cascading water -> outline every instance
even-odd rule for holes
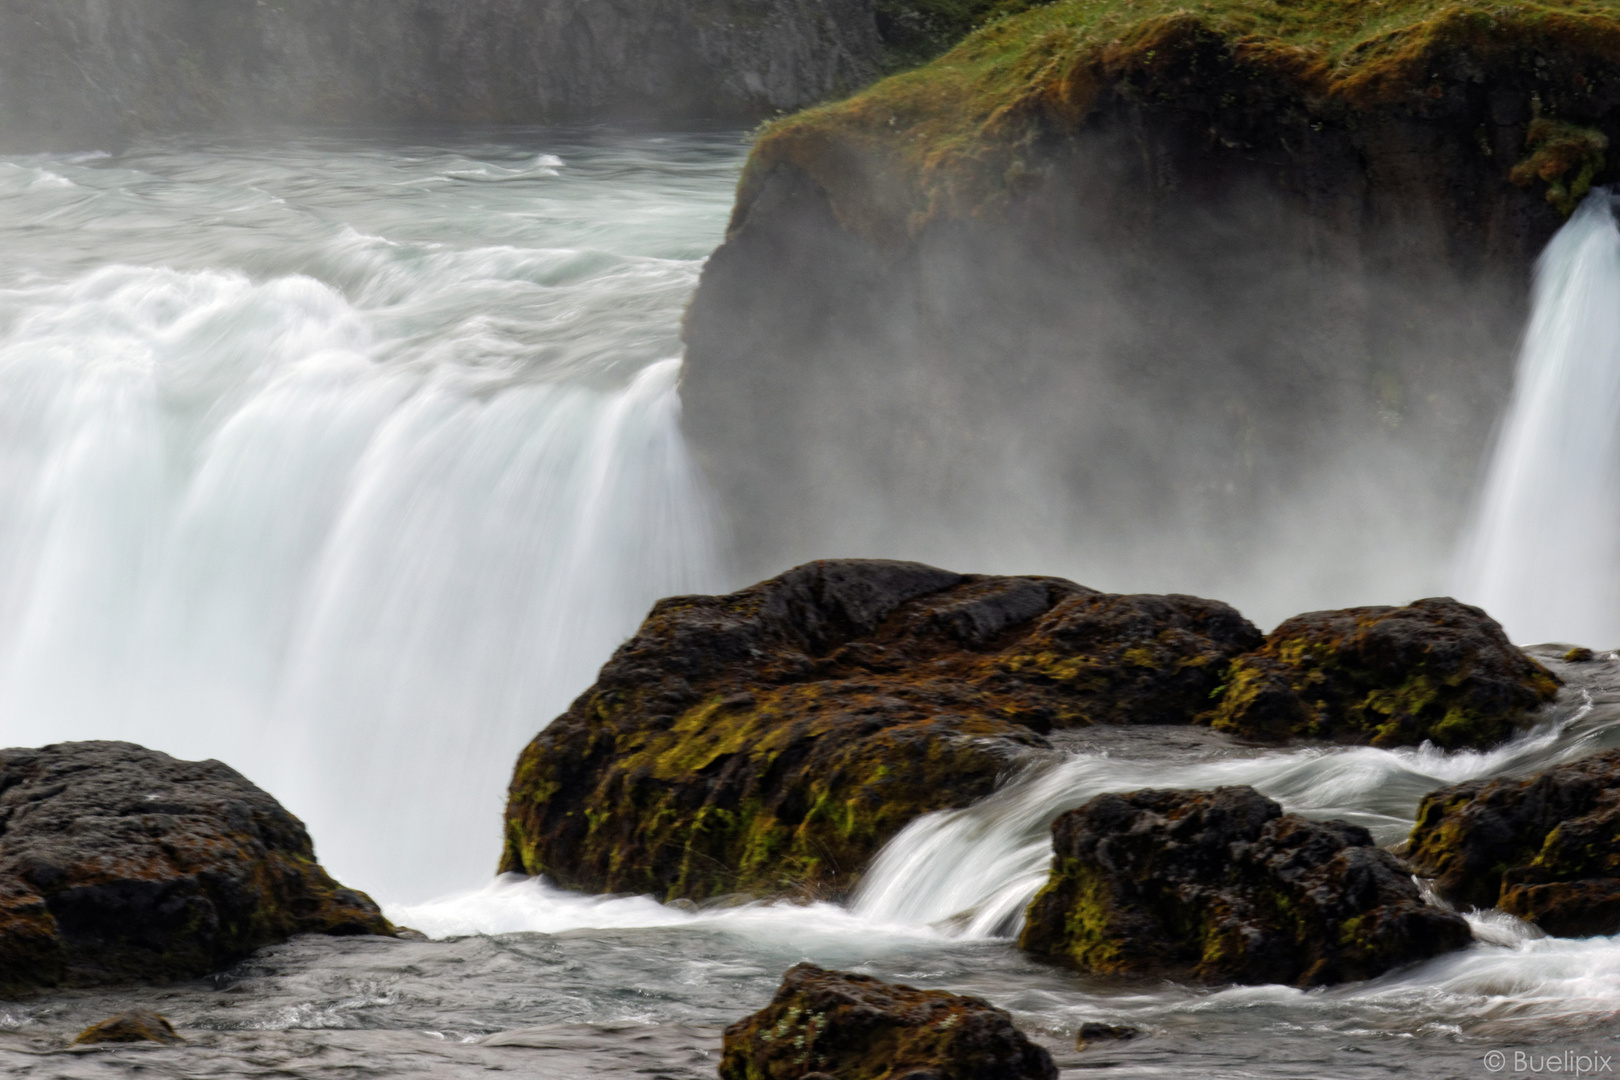
[[[0,167],[8,267],[0,294],[0,736],[11,746],[87,737],[125,737],[183,757],[216,756],[249,774],[307,820],[333,873],[386,898],[416,898],[489,879],[498,851],[502,793],[518,748],[571,700],[657,597],[718,584],[706,498],[679,436],[675,323],[722,222],[739,152],[734,140],[695,140],[663,160],[603,138],[571,147],[570,160],[497,146],[452,150],[310,144],[270,151],[165,145],[122,159],[14,160]]]
[[[1594,189],[1551,242],[1536,267],[1532,313],[1522,348],[1513,396],[1495,446],[1481,502],[1462,556],[1457,594],[1491,612],[1517,641],[1570,641],[1605,647],[1620,642],[1620,555],[1620,238],[1608,189]]]
[[[1048,866],[1052,818],[1105,790],[1247,783],[1303,814],[1358,820],[1387,843],[1403,835],[1422,793],[1464,778],[1522,774],[1620,743],[1620,660],[1560,666],[1572,683],[1541,726],[1489,754],[1337,747],[1262,751],[1197,728],[1101,728],[1059,733],[990,799],[913,822],[881,852],[851,904],[756,904],[696,911],[642,897],[584,897],[516,877],[490,882],[506,775],[518,747],[566,704],[659,595],[722,587],[706,501],[677,430],[678,317],[727,216],[743,148],[734,136],[526,132],[499,142],[428,146],[362,139],[251,145],[146,144],[123,156],[0,158],[0,652],[0,735],[10,744],[125,736],[183,756],[219,755],[306,817],[324,863],[434,941],[309,936],[267,949],[212,980],[163,988],[162,1009],[192,1038],[184,1047],[141,1050],[141,1067],[194,1078],[472,1076],[503,1069],[570,1080],[622,1074],[712,1080],[722,1026],[769,1001],[785,968],[802,959],[991,999],[1050,1050],[1071,1079],[1111,1065],[1138,1077],[1476,1077],[1497,1047],[1600,1048],[1620,1035],[1620,939],[1554,940],[1501,913],[1469,913],[1478,941],[1468,949],[1370,981],[1321,990],[1098,983],[1023,957],[1008,940]],[[1544,259],[1525,369],[1553,355],[1572,365],[1520,425],[1573,442],[1556,483],[1607,484],[1602,369],[1581,367],[1612,341],[1605,307],[1620,261],[1606,203],[1590,200]],[[83,1024],[152,999],[141,986],[0,1003],[0,1072],[89,1079],[128,1059],[59,1051]],[[1076,1028],[1093,1020],[1140,1025],[1149,1036],[1109,1051],[1073,1051]],[[1535,464],[1513,498],[1535,498]],[[1591,405],[1589,442],[1570,432]]]

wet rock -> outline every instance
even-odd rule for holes
[[[1212,718],[1214,729],[1257,740],[1280,741],[1295,735],[1393,746],[1414,745],[1427,740],[1447,749],[1488,747],[1506,739],[1557,692],[1560,680],[1508,641],[1500,626],[1483,611],[1448,598],[1429,598],[1401,607],[1366,607],[1308,613],[1288,619],[1268,635],[1263,648],[1235,662]]]
[[[1018,1032],[1007,1013],[982,999],[888,983],[869,976],[828,970],[806,962],[790,968],[772,1002],[764,1009],[727,1027],[720,1070],[721,1080],[764,1080],[768,1078],[832,1076],[847,1080],[1056,1080],[1057,1070],[1049,1054]]]
[[[1529,779],[1475,780],[1443,788],[1427,795],[1419,806],[1406,857],[1420,873],[1433,877],[1436,894],[1458,906],[1488,908],[1494,906],[1534,922],[1551,935],[1582,936],[1620,932],[1620,750],[1612,750],[1546,770]]]
[[[659,601],[639,631],[603,668],[598,681],[524,750],[513,773],[501,870],[545,875],[568,888],[701,899],[722,894],[842,896],[870,859],[907,822],[927,811],[964,806],[987,794],[1026,751],[1047,747],[1041,731],[1097,723],[1186,723],[1203,708],[1231,656],[1260,643],[1259,631],[1225,604],[1182,596],[1115,596],[1055,578],[962,575],[918,564],[875,560],[812,562],[732,595],[678,597]]]
[[[1152,790],[1102,795],[1053,821],[1055,859],[1049,880],[1029,905],[1019,947],[1100,975],[1165,977],[1208,982],[1284,983],[1308,988],[1376,976],[1398,965],[1463,947],[1472,936],[1461,916],[1424,902],[1408,870],[1396,857],[1374,845],[1366,829],[1340,821],[1316,822],[1283,812],[1278,804],[1245,786],[1206,791]]]
[[[1087,1022],[1082,1024],[1077,1035],[1076,1050],[1083,1050],[1097,1043],[1109,1043],[1134,1040],[1143,1034],[1138,1027],[1127,1025],[1111,1025],[1098,1022]]]
[[[172,1044],[184,1042],[166,1017],[146,1009],[133,1009],[119,1014],[88,1027],[74,1039],[74,1045],[106,1043],[155,1042],[165,1044]]]
[[[1592,661],[1595,657],[1592,649],[1578,646],[1567,650],[1563,655],[1564,661],[1572,663],[1580,663]]]
[[[15,994],[31,988],[184,979],[215,971],[259,948],[300,933],[387,934],[393,929],[370,899],[335,882],[317,863],[305,827],[267,794],[220,761],[185,762],[129,743],[95,741],[0,751],[0,989]]]

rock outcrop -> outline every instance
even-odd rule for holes
[[[686,323],[685,421],[690,439],[742,530],[737,550],[760,569],[848,548],[953,561],[1016,541],[1022,550],[1062,554],[1130,581],[1173,565],[1201,591],[1219,596],[1260,566],[1271,591],[1386,574],[1392,556],[1439,572],[1451,549],[1490,429],[1508,394],[1530,265],[1582,187],[1615,174],[1610,142],[1620,130],[1620,19],[1610,4],[1508,2],[1488,6],[1322,1],[1302,7],[1230,0],[1189,9],[1170,0],[1063,0],[990,24],[931,65],[767,127],[750,158],[726,241],[708,264]]]
[[[170,1045],[186,1041],[175,1031],[171,1022],[160,1014],[144,1009],[131,1009],[87,1027],[73,1041],[75,1045],[92,1045],[106,1043],[128,1043],[151,1042]]]
[[[240,129],[282,124],[486,124],[598,119],[751,121],[847,93],[876,79],[886,56],[870,0],[748,0],[676,4],[660,0],[280,0],[274,3],[226,0],[199,5],[185,0],[14,0],[0,8],[0,145],[96,140],[149,131]]]
[[[563,887],[699,899],[729,893],[836,897],[848,892],[872,855],[907,822],[927,811],[965,806],[981,797],[1054,727],[1107,723],[1187,723],[1206,709],[1231,657],[1260,644],[1260,632],[1225,604],[1183,596],[1123,596],[1099,593],[1058,578],[962,575],[917,564],[876,560],[831,560],[807,564],[732,595],[677,597],[658,602],[637,634],[603,668],[596,684],[530,743],[517,762],[509,795],[502,871],[543,874]]]
[[[1500,626],[1483,611],[1448,598],[1429,598],[1401,607],[1367,607],[1307,613],[1286,620],[1268,635],[1263,647],[1234,661],[1212,720],[1213,728],[1251,739],[1280,741],[1295,736],[1371,743],[1377,746],[1415,745],[1429,740],[1446,749],[1487,747],[1508,739],[1535,708],[1552,700],[1560,684],[1555,676],[1508,641]]]
[[[0,751],[0,990],[12,995],[36,988],[184,979],[216,971],[262,947],[301,933],[390,934],[394,930],[367,896],[339,885],[318,864],[304,826],[263,791],[219,761],[187,762],[128,743],[97,741]]]
[[[1443,788],[1426,796],[1420,804],[1406,854],[1418,872],[1432,877],[1436,893],[1453,904],[1466,907],[1497,907],[1534,922],[1551,935],[1582,936],[1620,932],[1620,751],[1612,750],[1547,770],[1529,779],[1476,780]]]
[[[1374,844],[1367,830],[1341,821],[1315,822],[1282,811],[1279,805],[1245,786],[1206,791],[1151,790],[1103,795],[1057,818],[1052,827],[1055,858],[1049,879],[1028,908],[1019,947],[1099,975],[1176,978],[1210,982],[1279,983],[1308,987],[1373,977],[1398,965],[1462,947],[1472,938],[1463,918],[1423,900],[1406,866]]]
[[[982,999],[888,983],[869,976],[833,971],[804,962],[790,969],[769,1006],[725,1029],[721,1080],[775,1080],[829,1076],[844,1080],[1054,1080],[1059,1074],[1049,1054],[1016,1030],[1008,1014]]]

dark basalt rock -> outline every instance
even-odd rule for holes
[[[1151,790],[1103,795],[1057,818],[1052,826],[1055,860],[1048,882],[1029,905],[1019,947],[1101,975],[1167,977],[1212,982],[1283,983],[1307,987],[1372,977],[1398,965],[1462,947],[1472,939],[1467,923],[1457,914],[1424,902],[1406,867],[1396,857],[1374,845],[1366,829],[1340,821],[1316,822],[1282,812],[1279,805],[1245,786],[1206,791]]]
[[[155,1042],[165,1044],[174,1044],[184,1042],[166,1017],[146,1009],[133,1009],[116,1015],[88,1027],[73,1040],[75,1045],[86,1045],[106,1043]]]
[[[1081,1024],[1076,1041],[1076,1050],[1083,1050],[1093,1045],[1104,1043],[1114,1043],[1133,1040],[1141,1036],[1141,1029],[1130,1025],[1111,1025],[1099,1022],[1086,1022]]]
[[[184,979],[221,969],[258,948],[300,933],[389,934],[394,930],[367,896],[337,884],[317,863],[304,826],[267,794],[220,761],[185,762],[129,743],[94,741],[0,751],[0,992],[17,993],[31,988]]]
[[[847,1080],[1054,1080],[1059,1074],[1049,1054],[1015,1029],[1009,1015],[982,999],[888,983],[869,976],[828,970],[806,962],[789,969],[770,1006],[727,1027],[719,1073],[723,1080],[775,1080],[829,1076]]]
[[[964,806],[987,794],[1024,751],[1047,746],[1040,731],[1096,723],[1185,723],[1205,707],[1230,658],[1260,642],[1259,632],[1225,604],[1183,596],[1115,596],[1055,578],[962,575],[917,564],[872,560],[813,562],[729,596],[675,597],[658,602],[636,636],[615,652],[596,683],[522,752],[510,790],[502,870],[546,875],[565,887],[700,899],[721,894],[836,896],[848,891],[872,855],[907,822],[927,811]]]
[[[1555,697],[1560,680],[1509,642],[1499,625],[1481,610],[1448,598],[1430,598],[1402,607],[1366,607],[1307,613],[1286,620],[1267,636],[1264,647],[1234,663],[1213,719],[1213,727],[1250,739],[1283,740],[1295,735],[1369,743],[1379,746],[1413,745],[1428,740],[1447,749],[1490,746],[1507,739],[1534,709]]]
[[[1545,771],[1528,780],[1473,780],[1429,793],[1420,804],[1406,857],[1420,873],[1433,877],[1437,894],[1458,906],[1497,907],[1537,923],[1551,935],[1582,936],[1620,932],[1620,750],[1612,750]]]

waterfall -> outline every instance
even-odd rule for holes
[[[240,273],[112,266],[68,282],[0,290],[0,683],[0,713],[8,745],[120,736],[186,757],[215,756],[244,772],[305,818],[334,874],[382,896],[416,898],[490,878],[498,851],[503,793],[516,752],[575,696],[657,597],[716,585],[706,498],[678,435],[677,359],[654,362],[614,386],[470,364],[384,362],[375,329],[334,287],[295,274],[256,283]]]
[[[1521,350],[1513,395],[1494,449],[1483,494],[1461,558],[1457,593],[1499,619],[1515,641],[1570,641],[1605,647],[1620,644],[1620,443],[1620,239],[1608,190],[1596,188],[1547,247],[1536,268],[1532,313]]]

